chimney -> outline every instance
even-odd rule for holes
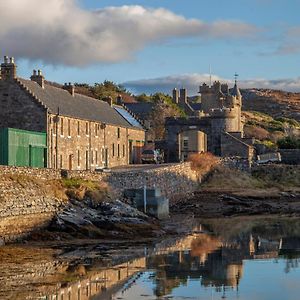
[[[123,100],[121,95],[119,94],[117,98],[117,105],[122,105],[123,104]]]
[[[187,103],[187,89],[183,88],[181,90],[180,88],[180,93],[179,102],[182,104]]]
[[[8,80],[15,79],[16,77],[16,68],[17,68],[14,62],[14,58],[12,57],[8,58],[8,56],[4,56],[4,61],[1,65],[1,79],[4,80]]]
[[[173,97],[171,98],[173,98],[173,102],[176,104],[178,104],[179,96],[179,92],[175,87],[172,92]]]
[[[37,70],[33,70],[33,75],[30,77],[31,81],[37,82],[41,87],[42,88],[44,89],[44,82],[45,80],[43,75],[42,74],[41,70],[35,71]]]
[[[111,107],[113,104],[113,100],[111,96],[108,96],[105,100]]]
[[[74,98],[75,92],[75,86],[70,82],[68,83],[69,84],[65,83],[63,89],[67,90]]]

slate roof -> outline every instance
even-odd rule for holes
[[[130,111],[136,115],[141,119],[143,120],[147,119],[148,116],[152,110],[154,105],[153,103],[149,103],[145,102],[146,103],[140,102],[136,103],[124,103],[124,104],[127,108]]]
[[[232,97],[233,96],[237,96],[235,97],[241,98],[241,93],[237,85],[237,84],[236,82],[231,92]]]
[[[189,103],[193,110],[198,111],[202,110],[201,109],[201,103]]]
[[[17,79],[34,94],[48,109],[50,113],[57,114],[58,110],[60,115],[82,119],[92,121],[115,125],[122,127],[136,127],[131,124],[106,102],[76,93],[73,97],[69,92],[64,89],[45,84],[44,89],[36,82],[19,78]]]

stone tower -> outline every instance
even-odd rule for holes
[[[178,104],[179,98],[179,92],[177,88],[174,88],[172,92],[173,103],[174,102],[176,104]]]

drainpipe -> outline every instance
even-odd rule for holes
[[[91,122],[89,120],[89,169],[91,172],[92,157],[92,149],[91,151],[92,147],[91,143],[92,141],[91,126]]]
[[[57,109],[57,114],[55,122],[56,122],[56,159],[55,166],[56,164],[55,168],[58,169],[58,130],[59,116],[60,112],[59,111],[59,106]]]

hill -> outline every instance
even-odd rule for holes
[[[276,119],[282,117],[290,118],[295,120],[300,121],[300,93],[294,93],[276,90],[262,89],[247,89],[241,90],[243,97],[243,111],[256,111],[267,114]]]

